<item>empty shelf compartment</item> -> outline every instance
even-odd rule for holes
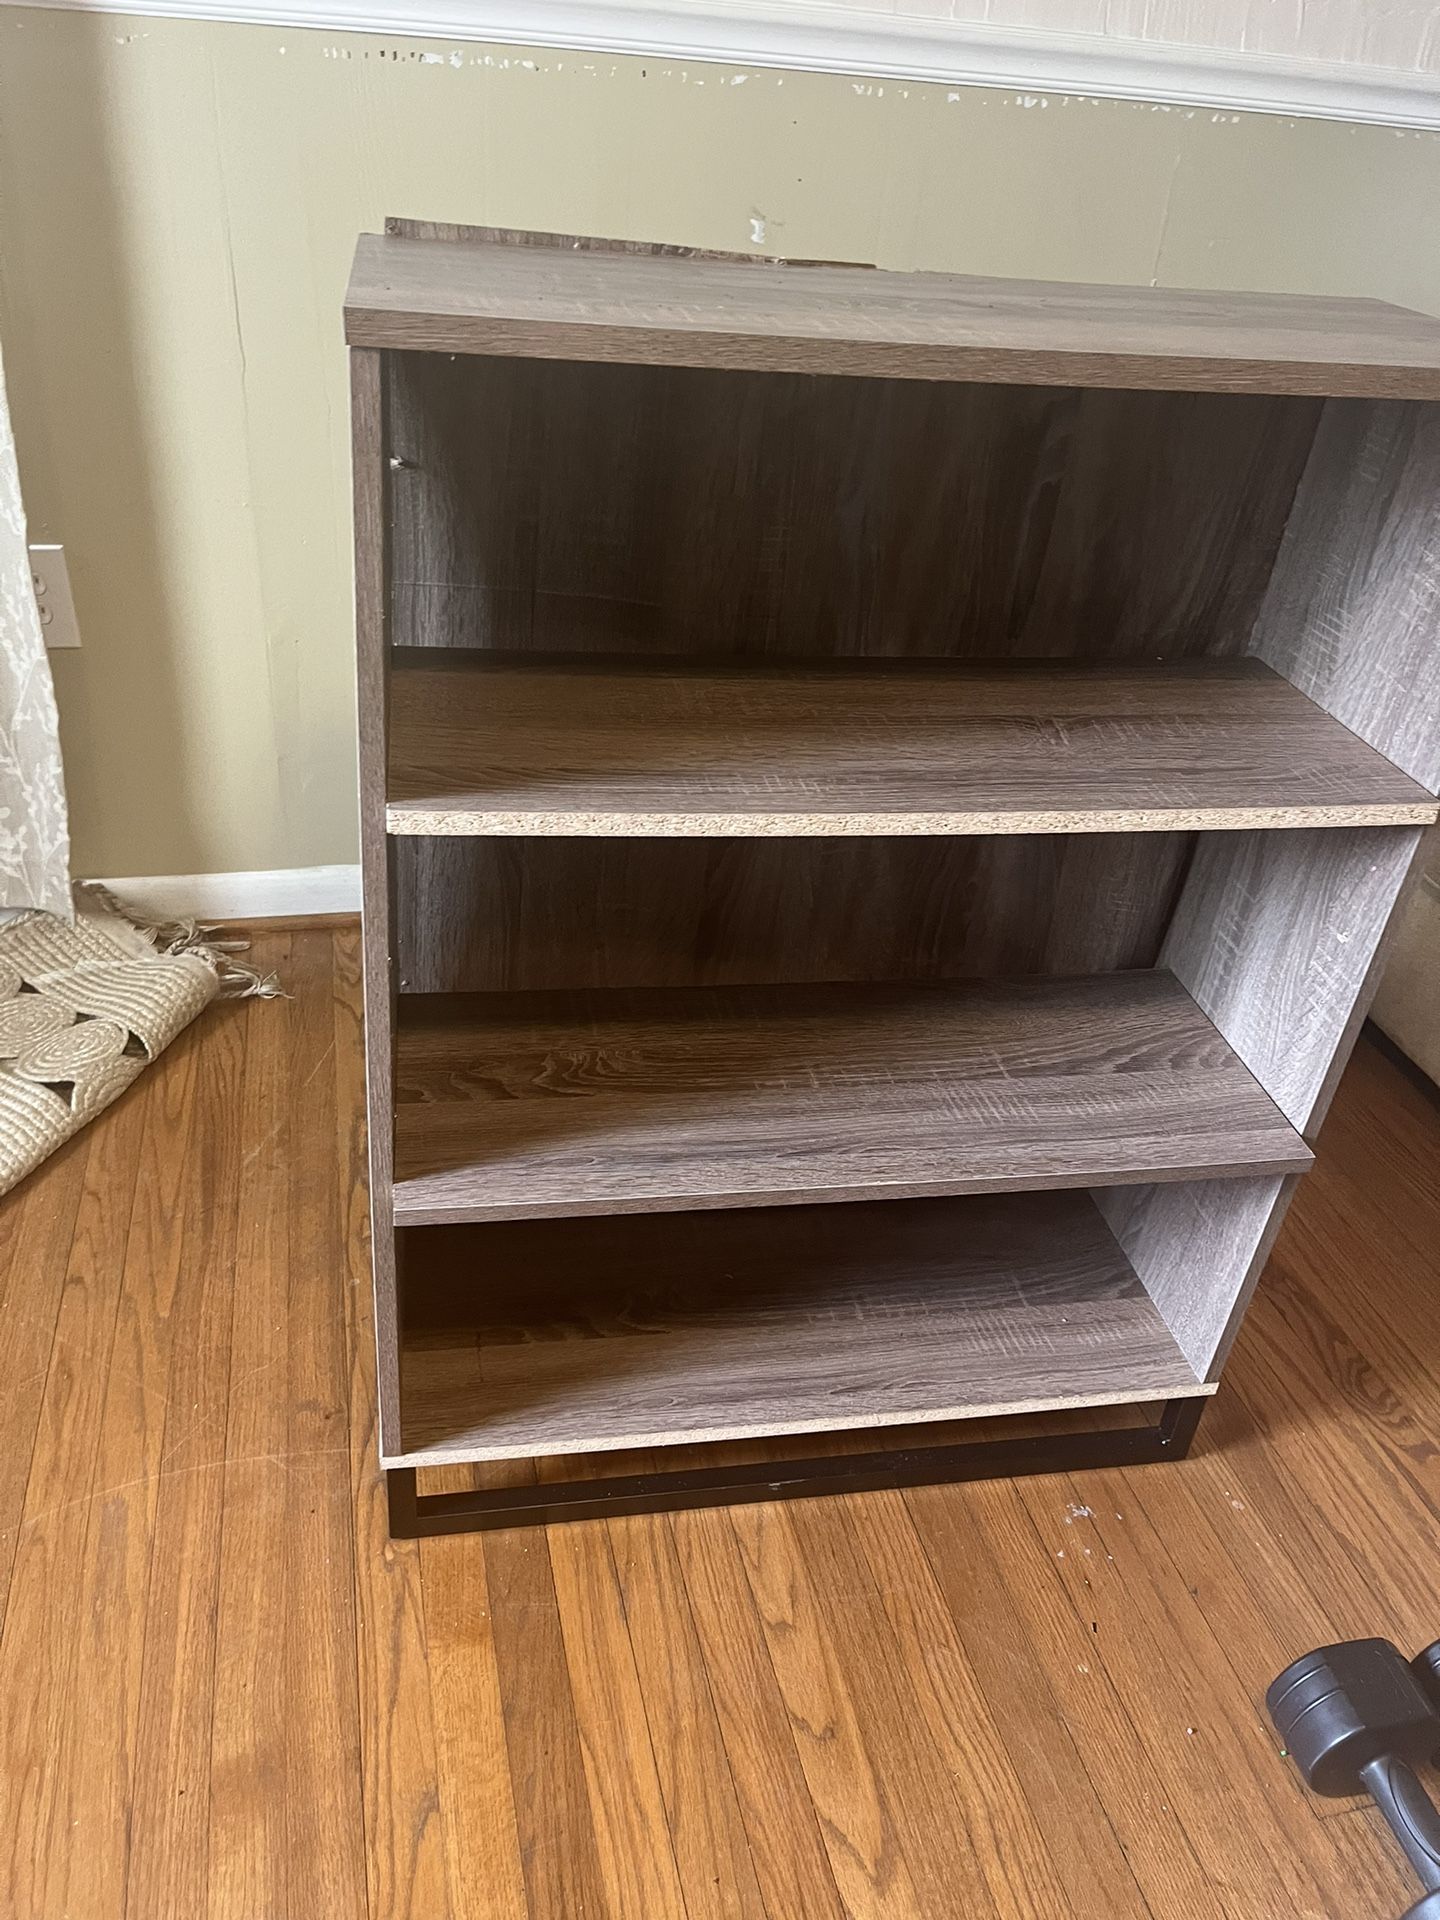
[[[861,1205],[425,1230],[406,1236],[406,1321],[402,1365],[403,1454],[386,1464],[436,1464],[930,1421],[1197,1395],[1214,1390],[1197,1379],[1087,1194],[1048,1193]]]

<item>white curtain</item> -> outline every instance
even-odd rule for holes
[[[10,424],[3,365],[0,361],[0,909],[42,908],[69,921],[72,915],[69,870],[69,831],[54,691],[32,579],[14,439]]]

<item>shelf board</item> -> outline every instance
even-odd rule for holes
[[[387,827],[400,835],[832,836],[1153,831],[1433,823],[1440,808],[1434,797],[1258,660],[1147,665],[1040,661],[975,664],[919,660],[733,664],[666,658],[514,655],[442,648],[397,650],[391,692]]]
[[[1206,1393],[1087,1195],[1049,1194],[586,1221],[554,1221],[428,1232],[407,1240],[407,1328],[402,1360],[402,1452],[386,1465],[413,1465],[607,1450],[1120,1403]]]
[[[401,996],[397,1006],[394,1215],[397,1225],[735,1207],[1146,1182],[1302,1170],[1312,1154],[1184,989],[1167,973],[1129,972],[1074,979],[990,983]]]
[[[1380,301],[1281,294],[1076,285],[831,266],[815,267],[363,235],[358,244],[346,304],[346,338],[351,345],[442,352],[810,373],[1049,385],[1414,398],[1440,398],[1440,327],[1429,317]]]

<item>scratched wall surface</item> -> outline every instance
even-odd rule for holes
[[[186,873],[315,865],[353,859],[354,807],[345,376],[339,310],[354,235],[394,212],[980,273],[1375,294],[1440,311],[1440,136],[1279,118],[853,79],[252,27],[7,8],[0,12],[0,322],[34,535],[68,546],[84,650],[56,657],[79,872]]]

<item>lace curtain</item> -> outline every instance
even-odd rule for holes
[[[72,916],[69,873],[69,833],[54,691],[33,588],[14,439],[10,425],[3,366],[0,361],[0,909],[42,908],[68,921]]]

